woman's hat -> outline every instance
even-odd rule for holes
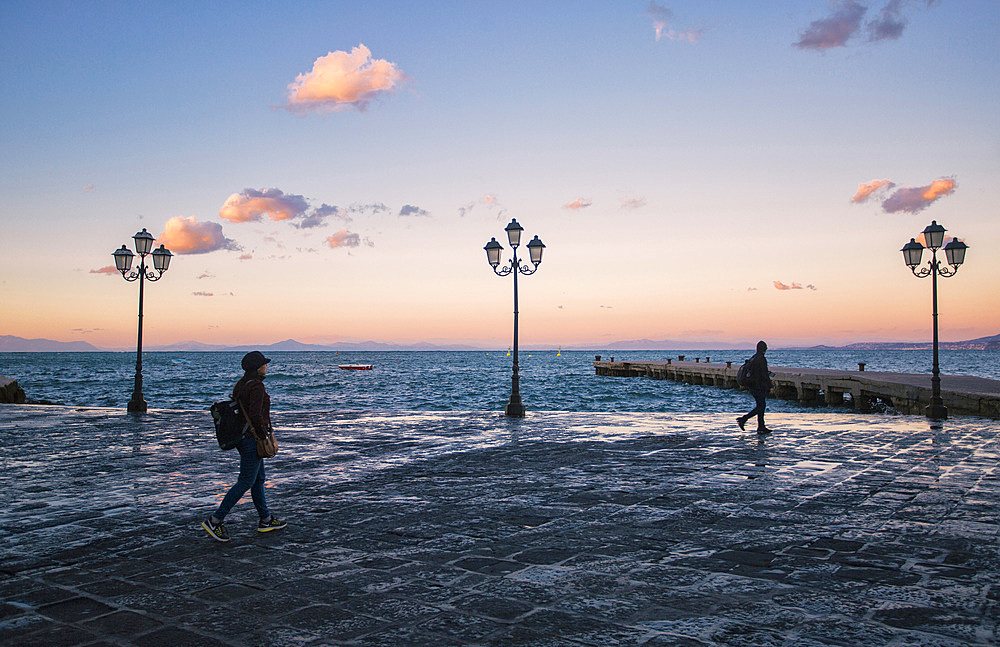
[[[242,360],[241,365],[244,371],[251,372],[256,370],[270,362],[271,360],[258,351],[252,351],[244,356]]]

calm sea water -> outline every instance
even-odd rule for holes
[[[505,351],[409,352],[272,352],[267,381],[273,410],[449,411],[502,411],[510,393],[511,359]],[[633,361],[658,361],[679,355],[741,362],[753,351],[563,351],[560,357],[555,350],[521,352],[521,394],[528,411],[732,412],[749,409],[750,397],[737,391],[641,378],[597,377],[592,366],[595,355]],[[123,407],[131,397],[135,363],[135,353],[0,353],[0,374],[17,380],[31,400],[42,400],[61,405]],[[216,400],[226,399],[240,374],[241,352],[149,352],[143,358],[144,395],[151,408],[203,410]],[[930,373],[930,351],[771,351],[767,352],[771,366],[781,366],[857,370],[857,362],[866,362],[868,371]],[[941,351],[941,372],[1000,379],[1000,351]],[[771,401],[768,408],[775,411],[803,411],[795,402]],[[373,371],[338,370],[338,364],[373,363]]]

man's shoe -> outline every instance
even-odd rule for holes
[[[742,417],[738,417],[737,419],[737,423],[739,427],[741,430],[745,430],[745,422],[746,422]]]
[[[268,521],[259,521],[257,531],[260,532],[269,532],[275,530],[281,529],[287,526],[287,522],[281,521],[276,518],[272,515]]]
[[[759,427],[757,430],[757,434],[762,436],[765,435],[772,433],[771,430],[765,427]]]
[[[230,541],[230,537],[222,522],[215,524],[212,523],[211,518],[208,518],[201,523],[201,525],[215,540],[222,542],[226,542]]]

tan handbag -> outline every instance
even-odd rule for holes
[[[261,458],[268,458],[273,457],[277,454],[278,446],[272,429],[268,429],[259,434],[250,420],[245,407],[241,401],[240,407],[255,439],[257,455]]]

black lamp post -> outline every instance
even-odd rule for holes
[[[522,265],[517,258],[517,250],[523,228],[513,219],[505,229],[513,254],[512,260],[502,268],[499,268],[502,245],[496,241],[495,237],[484,247],[490,265],[498,276],[505,276],[513,274],[514,288],[513,357],[512,389],[509,402],[505,408],[505,415],[512,417],[524,417],[525,411],[519,391],[518,336],[518,290],[517,277],[518,273],[529,275],[535,272],[541,262],[544,245],[537,235],[527,244],[530,260],[534,267],[530,268],[526,264]]]
[[[155,274],[145,265],[145,257],[150,254],[154,238],[144,228],[134,236],[135,248],[140,257],[140,264],[136,271],[129,272],[134,254],[124,245],[113,253],[117,269],[128,282],[139,280],[138,333],[136,369],[133,394],[127,406],[127,412],[147,412],[147,404],[142,395],[142,335],[144,280],[154,281],[159,280],[168,268],[172,253],[162,245],[151,252]]]
[[[933,221],[922,231],[926,245],[932,252],[932,257],[927,266],[918,271],[924,246],[912,238],[902,249],[905,263],[918,278],[932,277],[933,358],[932,373],[932,396],[930,405],[925,410],[927,417],[942,420],[947,418],[947,409],[944,405],[940,393],[939,355],[938,350],[938,313],[937,280],[938,276],[947,277],[953,276],[964,261],[967,245],[955,238],[943,247],[949,267],[941,265],[936,256],[936,252],[943,245],[945,228]]]

